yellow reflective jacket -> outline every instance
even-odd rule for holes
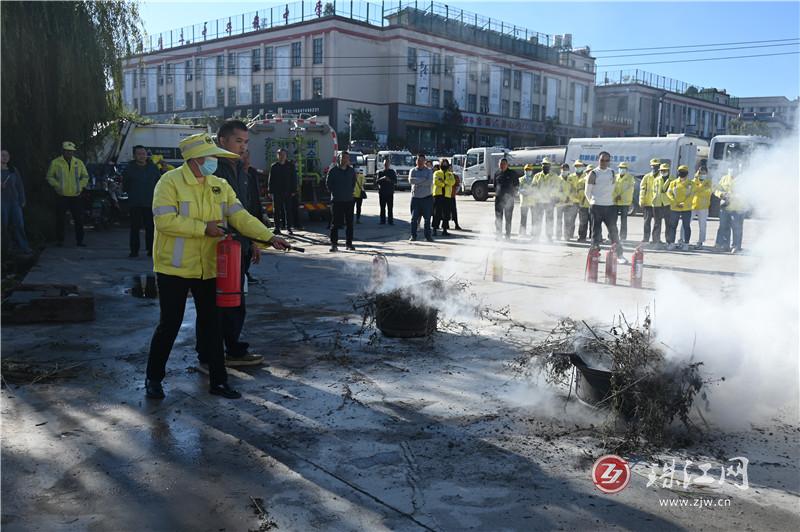
[[[364,190],[365,186],[365,174],[358,172],[356,174],[356,180],[354,189],[353,193],[353,197],[356,199],[360,198],[362,190]]]
[[[627,173],[624,175],[618,173],[614,186],[613,195],[614,205],[625,206],[630,206],[633,201],[633,195],[635,187],[635,179],[632,173]]]
[[[666,195],[669,201],[670,210],[680,212],[692,210],[692,202],[693,192],[692,181],[688,179],[683,180],[679,178],[672,181],[669,185]]]
[[[569,180],[569,175],[564,177],[557,173],[558,181],[554,185],[554,198],[559,205],[565,205],[569,204],[571,187],[572,185]]]
[[[543,170],[534,175],[534,187],[536,192],[534,195],[536,203],[547,203],[558,200],[562,189],[560,176],[552,172],[546,174]]]
[[[524,173],[520,180],[520,185],[519,190],[521,207],[533,207],[536,203],[536,190],[534,184],[534,176],[532,175],[528,178]]]
[[[455,175],[450,170],[444,171],[440,169],[433,173],[433,196],[439,196],[443,195],[447,198],[452,198],[455,185],[457,182]]]
[[[727,195],[727,204],[725,207],[730,211],[740,212],[745,211],[747,207],[745,203],[736,191],[736,179],[732,176],[727,174],[721,178],[721,179],[715,190],[714,195],[723,200],[724,200]]]
[[[273,233],[247,211],[238,200],[235,193],[227,181],[213,175],[205,177],[205,183],[200,184],[186,163],[178,168],[164,174],[156,185],[152,207],[155,226],[155,237],[153,253],[154,271],[160,273],[193,279],[214,279],[217,273],[216,248],[220,238],[205,236],[206,222],[222,220],[229,223],[242,235],[267,242],[272,239]]]
[[[644,207],[652,207],[656,195],[655,180],[657,176],[652,172],[651,172],[644,175],[640,184],[639,206]]]
[[[54,189],[59,196],[74,197],[79,195],[88,183],[89,177],[84,163],[76,157],[72,157],[69,163],[65,160],[63,156],[59,156],[51,162],[45,178]]]
[[[653,185],[654,193],[652,205],[654,207],[670,206],[670,201],[666,194],[670,184],[674,178],[670,176],[663,177],[659,174],[653,181]]]
[[[709,209],[712,191],[712,184],[710,179],[708,177],[701,181],[697,175],[693,181],[692,180],[693,187],[692,210],[700,210]]]
[[[572,174],[576,177],[575,186],[572,197],[573,202],[581,208],[590,208],[590,203],[586,197],[585,190],[586,181],[587,181],[588,172],[584,172],[579,176],[576,174]]]

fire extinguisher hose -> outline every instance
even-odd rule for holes
[[[290,244],[288,250],[300,252],[300,253],[304,253],[305,249],[301,247],[295,246]],[[231,235],[235,235],[235,232],[223,226],[217,226],[226,234]],[[248,237],[245,237],[252,241],[266,245],[272,245],[269,242]]]

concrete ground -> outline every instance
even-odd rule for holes
[[[500,309],[530,326],[523,334],[538,339],[563,316],[592,318],[652,306],[657,280],[669,275],[702,294],[730,290],[758,265],[759,257],[695,252],[646,251],[644,290],[628,288],[628,267],[620,265],[619,286],[589,285],[583,280],[587,246],[575,243],[540,244],[518,237],[515,219],[513,241],[497,243],[493,235],[493,203],[459,197],[460,223],[468,230],[432,243],[409,243],[408,193],[396,194],[396,225],[377,225],[377,194],[370,191],[356,235],[357,252],[329,253],[324,224],[309,224],[296,237],[307,253],[268,253],[252,272],[262,283],[249,287],[246,338],[265,359],[264,366],[229,373],[244,398],[232,402],[207,394],[207,377],[195,370],[193,308],[191,304],[169,362],[163,402],[144,399],[143,378],[149,340],[158,317],[157,302],[127,296],[130,276],[151,270],[148,258],[127,259],[127,229],[88,233],[88,248],[48,248],[25,281],[75,283],[95,293],[98,319],[86,324],[3,326],[3,359],[62,370],[43,382],[7,384],[2,391],[2,526],[7,531],[229,530],[679,530],[798,530],[800,484],[797,418],[777,411],[772,422],[734,431],[711,426],[658,458],[716,464],[735,456],[749,456],[749,489],[741,490],[731,483],[687,490],[648,484],[648,475],[664,473],[647,456],[626,456],[634,471],[629,486],[617,495],[604,495],[593,485],[590,472],[594,459],[606,453],[596,427],[604,419],[558,389],[516,373],[512,361],[520,355],[518,339],[501,323],[469,316],[469,301]],[[466,299],[447,303],[446,322],[430,340],[394,340],[360,329],[362,318],[352,299],[369,285],[375,251],[387,256],[392,282],[411,283],[432,277],[469,282]],[[491,281],[495,254],[502,253],[503,281]],[[640,238],[642,219],[630,219],[629,240]],[[744,247],[759,230],[759,223],[747,220]],[[710,221],[707,244],[715,237],[717,223]],[[469,322],[467,330],[453,323]]]

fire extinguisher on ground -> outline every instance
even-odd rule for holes
[[[631,262],[631,275],[630,286],[636,288],[642,288],[644,261],[644,253],[641,245],[636,248],[633,254]]]
[[[613,244],[606,254],[605,263],[605,272],[606,284],[616,285],[617,277],[617,264],[618,266],[616,250],[616,244]]]
[[[600,254],[600,248],[594,245],[590,247],[587,258],[585,273],[585,280],[589,282],[598,283],[598,274]]]

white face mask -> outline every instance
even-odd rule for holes
[[[575,172],[579,175],[583,173],[584,172],[584,168],[582,167],[577,167],[575,170]]]
[[[699,176],[700,180],[704,180],[707,179],[707,174],[699,174]]]
[[[619,171],[620,175],[625,175],[627,173],[627,169],[623,168],[620,168]]]
[[[569,172],[566,170],[562,170],[561,172],[561,176],[564,177],[568,176]]]
[[[531,177],[533,174],[534,173],[530,170],[526,170],[525,172],[525,176],[527,177]]]
[[[670,174],[669,173],[668,171],[661,171],[660,174],[661,176],[666,177]]]

